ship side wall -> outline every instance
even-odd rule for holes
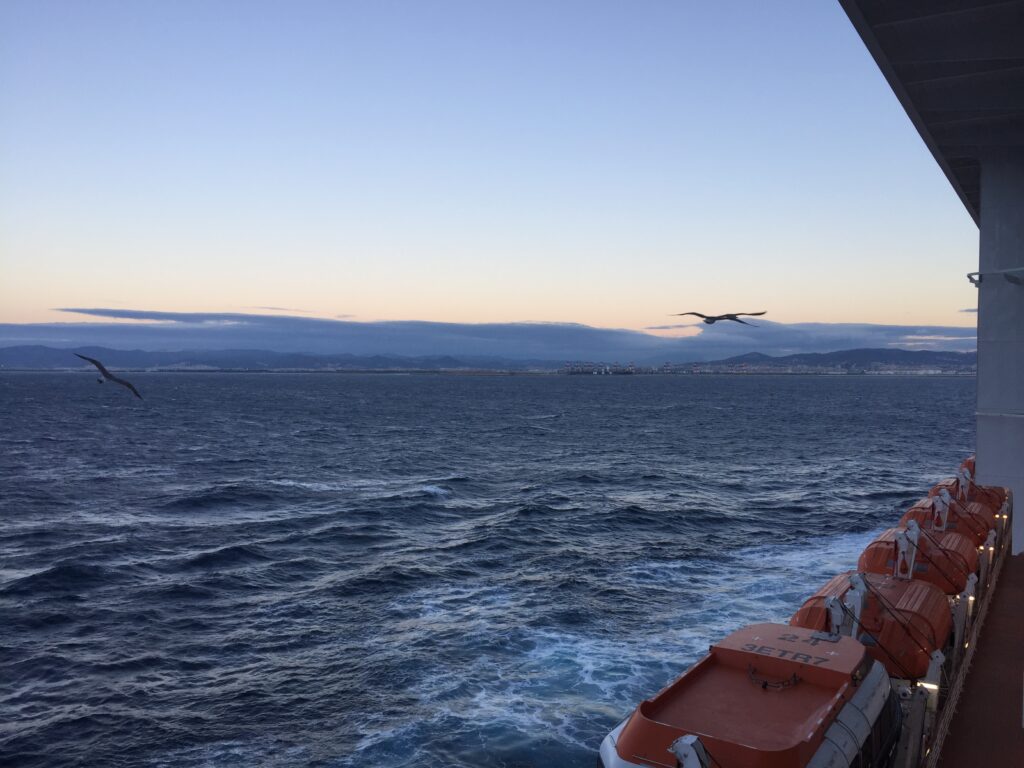
[[[980,484],[1009,487],[1017,498],[1024,498],[1024,146],[990,147],[981,157],[980,271],[982,279],[978,292],[977,462],[977,479]],[[1013,554],[1024,552],[1024,515],[1014,515],[1012,536]],[[1004,271],[1019,270],[1009,275]]]

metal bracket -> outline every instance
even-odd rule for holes
[[[920,535],[920,529],[916,521],[909,520],[905,529],[896,533],[894,541],[894,557],[893,578],[909,580],[914,576],[916,556],[918,549],[918,543]]]
[[[950,492],[945,488],[941,488],[938,495],[933,497],[932,506],[934,514],[932,520],[932,529],[936,531],[945,531],[947,527],[950,510],[951,505],[953,501]]]
[[[683,768],[708,768],[711,763],[711,759],[703,745],[696,735],[689,734],[681,737],[672,742],[668,750],[676,757],[677,765]]]
[[[1018,285],[1024,285],[1024,267],[1002,270],[996,270],[989,272],[972,272],[967,274],[967,279],[976,287],[980,286],[984,277],[990,276],[1001,275],[1009,282]]]

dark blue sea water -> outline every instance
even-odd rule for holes
[[[828,575],[853,566],[861,547],[973,449],[974,379],[903,377],[486,377],[367,375],[134,374],[144,402],[87,374],[4,374],[0,387],[0,764],[23,766],[592,766],[601,737],[636,704],[696,660],[709,643],[747,622],[785,619]]]

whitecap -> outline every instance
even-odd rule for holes
[[[419,492],[431,496],[442,498],[447,498],[453,495],[452,490],[441,486],[433,485],[424,485],[419,488]]]

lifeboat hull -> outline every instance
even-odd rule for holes
[[[940,588],[926,581],[898,579],[888,575],[862,574],[868,588],[856,627],[852,621],[848,632],[866,646],[872,657],[883,664],[891,677],[906,679],[923,679],[929,670],[933,653],[946,647],[952,633],[953,621],[947,596]],[[857,572],[851,571],[834,577],[802,605],[790,620],[791,625],[827,632],[832,630],[826,602],[831,596],[843,601],[852,588],[851,578]]]
[[[686,734],[696,736],[713,761],[724,768],[798,768],[854,765],[865,743],[894,745],[899,722],[898,705],[884,667],[869,656],[863,645],[850,637],[825,637],[807,628],[761,623],[737,631],[710,648],[709,654],[658,694],[643,703],[605,738],[599,755],[605,768],[674,766],[676,758],[670,750],[675,741]]]
[[[916,521],[921,528],[932,532],[940,530],[950,531],[961,534],[972,540],[975,546],[981,546],[986,542],[989,532],[996,529],[996,516],[986,505],[976,502],[961,503],[955,501],[950,505],[944,529],[941,528],[941,518],[937,509],[934,495],[915,503],[901,518],[900,525],[905,526],[911,520]]]
[[[913,571],[907,577],[932,583],[948,595],[959,595],[967,586],[969,577],[978,572],[978,551],[972,541],[959,533],[947,532],[937,534],[929,532],[918,540],[919,551],[916,556]],[[884,532],[865,548],[858,561],[857,571],[884,575],[894,574],[897,548],[895,538],[904,529],[892,528]]]

